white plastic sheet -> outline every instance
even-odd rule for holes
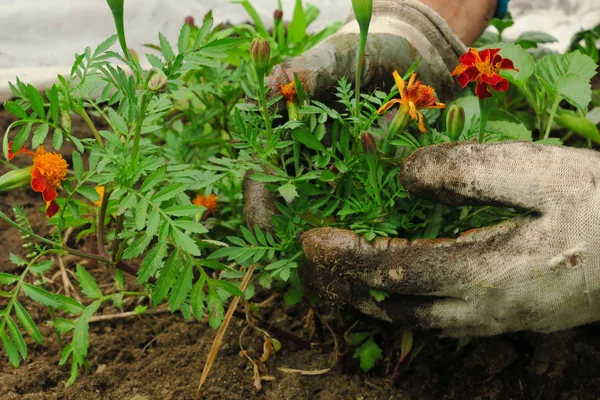
[[[94,46],[114,33],[114,26],[106,0],[1,0],[0,5],[0,102],[10,97],[7,81],[14,81],[16,76],[43,89],[56,80],[56,74],[68,74],[75,55],[87,46]],[[243,7],[225,0],[125,0],[125,25],[129,47],[136,49],[140,54],[144,53],[143,43],[157,43],[157,32],[161,32],[174,43],[185,16],[192,15],[198,22],[211,8],[216,22],[238,23],[248,21],[248,17]],[[600,11],[599,0],[511,0],[510,7],[516,22],[515,26],[506,31],[506,37],[516,37],[521,32],[529,30],[541,30],[557,36],[560,42],[551,47],[564,50],[572,34],[582,28],[588,28],[600,22]],[[318,30],[332,21],[344,19],[351,7],[351,0],[319,0],[316,4],[322,12],[313,27]],[[272,14],[277,6],[277,0],[250,0],[265,21],[272,21]],[[285,20],[291,18],[296,0],[282,0]]]

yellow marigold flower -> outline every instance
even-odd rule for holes
[[[58,212],[59,207],[55,200],[57,196],[56,190],[66,178],[68,165],[61,155],[57,153],[47,153],[43,146],[39,146],[35,153],[25,149],[21,149],[14,153],[12,151],[12,142],[10,142],[8,148],[8,157],[10,161],[16,154],[23,153],[28,155],[33,158],[33,164],[31,168],[31,186],[34,191],[42,193],[43,198],[46,203],[46,216],[51,217]]]
[[[201,195],[197,195],[192,201],[192,203],[197,205],[206,207],[206,215],[216,212],[218,207],[217,202],[219,197],[213,194],[208,195],[210,196]]]
[[[419,109],[444,108],[445,104],[438,102],[435,94],[435,90],[430,86],[421,84],[421,81],[417,80],[414,72],[407,83],[404,81],[397,71],[393,71],[393,76],[399,91],[400,98],[390,100],[376,112],[381,115],[395,104],[400,104],[400,112],[408,113],[413,120],[417,120],[419,130],[424,133],[426,129],[423,116]]]

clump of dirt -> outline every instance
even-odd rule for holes
[[[272,380],[264,381],[261,392],[253,388],[253,365],[245,358],[240,357],[239,338],[247,321],[237,318],[227,331],[216,361],[203,388],[202,399],[318,399],[322,400],[353,399],[432,399],[597,399],[600,394],[600,324],[594,324],[554,334],[517,333],[489,338],[476,338],[457,352],[457,340],[436,338],[426,333],[415,333],[415,344],[426,341],[423,350],[411,365],[403,371],[396,382],[389,381],[394,359],[382,360],[369,375],[361,372],[350,348],[344,363],[348,373],[341,374],[337,366],[325,373],[317,375],[289,374],[277,369],[283,367],[312,371],[332,367],[333,341],[325,329],[324,342],[317,340],[319,335],[309,338],[305,322],[309,309],[304,303],[288,309],[279,298],[260,310],[260,316],[270,324],[282,328],[303,339],[316,342],[311,349],[302,349],[281,337],[282,349],[265,363]],[[2,351],[0,358],[0,398],[9,400],[82,399],[168,400],[169,399],[194,399],[201,371],[215,334],[205,321],[184,321],[181,316],[162,311],[142,316],[94,321],[90,327],[89,366],[81,370],[81,375],[74,385],[65,387],[70,369],[57,366],[61,349],[52,329],[43,323],[51,318],[45,308],[34,305],[22,298],[23,302],[40,325],[45,342],[42,347],[27,337],[29,356],[19,369],[12,368]],[[42,210],[44,204],[39,194],[26,188],[7,193],[0,193],[0,209],[11,216],[13,203],[26,208],[36,232],[45,235],[50,231]],[[0,221],[0,271],[14,273],[21,269],[8,262],[9,252],[25,255],[19,233]],[[262,354],[263,334],[248,328],[243,340],[245,350],[255,360]],[[112,287],[112,271],[102,265],[86,264],[105,292]],[[60,274],[53,270],[47,272],[49,290],[65,291]],[[73,128],[78,137],[90,135],[84,123],[74,117]],[[322,305],[321,313],[336,330],[336,319],[332,310]],[[6,113],[0,112],[0,129],[5,129],[12,120]],[[75,259],[64,257],[65,270],[74,271]],[[97,314],[106,317],[119,311],[107,306]],[[14,159],[16,165],[27,166],[29,159]],[[128,301],[123,307],[131,311],[136,304]],[[134,278],[127,278],[127,286],[135,287]],[[1,164],[0,173],[5,173],[10,167]],[[393,336],[388,326],[381,329]],[[91,243],[72,244],[86,247]]]

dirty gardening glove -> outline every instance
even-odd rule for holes
[[[440,15],[417,0],[373,0],[373,11],[366,48],[365,65],[363,71],[362,85],[371,89],[377,87],[388,90],[394,85],[392,72],[397,69],[402,75],[418,58],[422,60],[416,70],[420,80],[434,87],[442,99],[447,100],[456,96],[461,88],[448,74],[458,63],[458,57],[466,52],[466,48],[452,31]],[[307,92],[313,97],[325,101],[334,94],[339,79],[343,77],[353,80],[356,66],[359,38],[359,26],[351,13],[346,23],[339,31],[302,55],[275,66],[268,80],[271,90],[277,91],[280,86],[294,80],[293,74],[297,73]]]
[[[536,212],[534,216],[519,217],[494,227],[477,230],[456,240],[421,240],[410,243],[403,239],[378,238],[370,242],[350,231],[330,228],[319,228],[306,232],[301,239],[305,253],[311,262],[301,269],[306,283],[320,294],[338,303],[351,305],[363,313],[404,327],[439,328],[445,336],[488,335],[520,330],[547,332],[564,329],[600,319],[600,155],[593,151],[520,142],[504,142],[492,144],[444,144],[421,149],[405,160],[400,181],[412,196],[429,197],[449,205],[490,204],[529,209]],[[378,303],[369,293],[369,288],[383,290],[391,296]]]

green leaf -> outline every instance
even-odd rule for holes
[[[72,320],[63,318],[56,318],[52,323],[53,327],[59,332],[64,334],[70,331],[75,328],[75,324]]]
[[[326,152],[326,148],[324,146],[309,130],[300,128],[295,130],[291,133],[295,140],[299,141],[307,147],[311,149],[323,152]]]
[[[16,368],[20,366],[20,361],[16,346],[4,332],[0,332],[0,338],[2,342],[5,351],[8,357],[10,363]]]
[[[380,302],[386,299],[389,295],[388,293],[382,290],[376,289],[372,289],[372,287],[369,291],[370,295],[374,297],[377,302]]]
[[[571,110],[563,109],[559,108],[555,117],[555,122],[564,127],[579,135],[598,143],[600,143],[600,132],[597,126],[590,121],[585,117]]]
[[[89,273],[85,268],[78,264],[77,263],[76,270],[76,274],[79,285],[83,293],[87,296],[91,298],[98,298],[102,297],[102,293],[98,285],[93,277]]]
[[[200,251],[194,240],[184,233],[177,228],[173,228],[173,236],[177,245],[182,249],[188,253],[195,256],[200,256]]]
[[[173,224],[182,229],[186,231],[190,231],[191,232],[200,234],[208,232],[208,229],[201,224],[201,223],[190,220],[187,220],[180,219],[173,221]]]
[[[117,133],[124,135],[128,135],[128,128],[127,123],[123,117],[122,115],[121,115],[111,108],[108,108],[108,114],[109,118]]]
[[[17,301],[14,304],[15,309],[15,313],[21,325],[30,336],[39,344],[43,344],[43,340],[40,332],[33,320],[29,314],[23,306]]]
[[[30,101],[33,110],[38,116],[41,120],[46,120],[45,112],[44,107],[44,101],[41,95],[35,87],[30,84],[27,87],[27,96]]]
[[[55,294],[58,300],[62,302],[60,309],[68,313],[73,314],[77,314],[81,312],[85,307],[75,299],[59,294]]]
[[[224,309],[223,304],[216,291],[215,292],[212,288],[209,292],[207,300],[207,305],[209,316],[209,324],[212,329],[217,329],[221,324],[223,320],[224,314]]]
[[[202,212],[203,208],[200,207],[194,204],[188,205],[180,205],[172,206],[162,211],[168,215],[177,217],[186,216],[194,216]]]
[[[23,145],[28,138],[32,127],[32,123],[27,123],[22,127],[14,138],[12,147],[13,151],[17,151],[17,150],[22,148]]]
[[[512,43],[503,42],[501,43],[492,45],[487,47],[497,47],[501,48],[500,55],[505,58],[512,60],[514,65],[519,71],[507,70],[501,71],[501,75],[505,76],[511,82],[521,87],[525,87],[528,80],[535,70],[535,62],[532,56],[520,46]],[[467,123],[470,119],[466,119]]]
[[[288,41],[295,44],[300,43],[306,35],[306,28],[307,24],[306,20],[306,16],[303,9],[301,0],[296,0],[293,17],[292,20],[288,26]]]
[[[515,41],[517,42],[522,41],[527,41],[537,43],[551,43],[559,41],[555,37],[547,33],[538,31],[526,31],[521,33]]]
[[[21,119],[27,119],[28,117],[26,112],[19,104],[14,101],[7,101],[4,105],[4,110],[16,116]]]
[[[73,167],[76,179],[79,181],[81,181],[83,174],[83,161],[81,155],[78,151],[73,151],[72,154],[72,159]]]
[[[152,300],[154,304],[160,303],[163,299],[167,297],[168,292],[174,284],[179,272],[180,264],[179,251],[173,251],[167,259],[164,266],[161,270],[153,293],[152,294]]]
[[[166,37],[161,33],[159,33],[159,40],[161,51],[163,55],[167,61],[171,61],[175,58],[174,53],[170,44]]]
[[[293,201],[295,197],[299,197],[296,187],[292,182],[288,182],[277,189],[278,191],[282,196],[285,200],[285,201],[289,203]]]
[[[349,336],[348,341],[348,345],[354,346],[362,343],[370,336],[370,332],[357,332],[355,333],[351,333]]]
[[[89,322],[94,313],[96,312],[102,303],[102,300],[97,300],[87,306],[75,324],[72,341],[73,347],[73,356],[78,364],[83,364],[88,353]]]
[[[63,130],[59,128],[55,129],[52,140],[53,139],[52,143],[55,150],[59,150],[62,146],[64,138],[63,135]]]
[[[188,45],[189,41],[191,28],[190,27],[187,23],[184,23],[180,31],[180,33],[178,39],[178,51],[179,53],[183,53],[186,49]]]
[[[200,279],[194,285],[192,290],[190,294],[190,303],[192,310],[193,315],[199,320],[203,317],[204,313],[204,303],[205,295],[203,290],[204,284],[204,280]]]
[[[100,196],[96,189],[86,185],[81,185],[77,190],[77,192],[89,200],[93,202],[99,201],[100,200]]]
[[[50,113],[52,120],[55,124],[59,124],[59,105],[58,92],[56,84],[53,84],[50,90],[46,90],[46,95],[49,101],[50,105]]]
[[[36,148],[41,145],[46,138],[48,134],[49,130],[49,126],[46,124],[40,124],[36,129],[33,134],[32,140],[31,144],[33,148]]]
[[[151,199],[152,202],[158,203],[172,198],[182,192],[187,188],[187,185],[183,183],[175,183],[165,187],[156,193],[154,195]]]
[[[182,272],[179,276],[172,290],[171,295],[169,299],[169,303],[171,312],[173,312],[181,307],[186,299],[189,292],[192,287],[193,270],[191,264],[187,264]]]
[[[165,168],[164,166],[157,169],[147,176],[140,188],[139,191],[142,193],[144,193],[151,189],[157,184],[158,184],[164,175],[166,171],[166,166]]]
[[[571,53],[550,55],[543,58],[538,64],[536,70],[536,75],[544,87],[551,95],[562,97],[585,114],[587,106],[591,99],[590,79],[595,75],[597,66],[591,58],[577,51]]]
[[[24,282],[22,287],[25,294],[33,300],[37,302],[45,305],[50,307],[59,308],[62,304],[54,295],[43,289],[29,284]]]
[[[254,173],[250,175],[250,179],[254,181],[261,182],[279,182],[288,180],[290,178],[277,176],[275,175],[258,173]]]
[[[371,337],[366,341],[358,348],[356,350],[352,358],[360,358],[360,366],[363,371],[366,372],[370,371],[374,366],[377,360],[383,359],[382,351],[380,347],[375,343]]]
[[[14,264],[18,266],[23,266],[28,264],[28,262],[22,258],[12,253],[10,253],[9,256],[9,260]]]
[[[163,264],[163,260],[166,255],[167,249],[167,245],[164,241],[154,246],[148,253],[144,259],[142,263],[138,272],[137,283],[142,284],[148,282],[149,278],[155,274],[157,270],[159,270]]]
[[[53,260],[47,260],[42,262],[35,264],[30,267],[30,271],[34,273],[35,274],[39,275],[45,272],[50,269],[53,265]]]
[[[22,359],[25,360],[27,356],[27,347],[23,337],[17,325],[10,316],[7,316],[6,319],[10,334],[13,341],[18,351],[21,355]]]
[[[0,272],[0,285],[9,285],[19,281],[19,277],[14,275],[2,272]]]
[[[212,280],[213,285],[220,288],[233,295],[238,297],[245,298],[244,293],[237,287],[230,282],[223,280]]]

